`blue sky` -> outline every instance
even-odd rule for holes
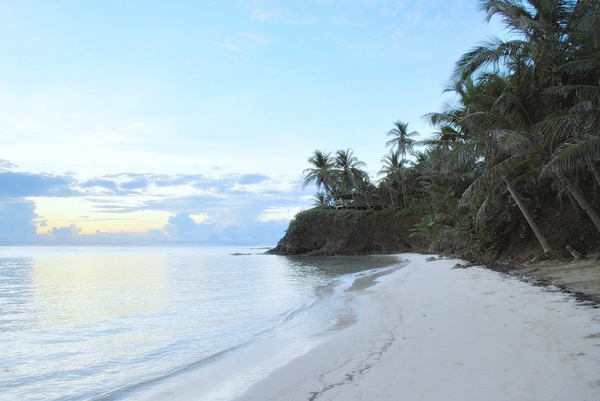
[[[422,119],[423,114],[439,110],[446,99],[442,94],[457,58],[486,37],[502,34],[496,23],[487,24],[475,1],[322,0],[304,1],[261,0],[182,1],[0,0],[0,164],[0,244],[137,244],[184,243],[274,245],[295,213],[311,206],[314,189],[301,190],[302,174],[314,149],[334,150],[352,148],[374,179],[385,151],[386,134],[397,120],[409,122],[409,127],[428,137],[432,130]]]

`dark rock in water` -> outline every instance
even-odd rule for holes
[[[234,256],[247,256],[252,254],[250,253],[232,253],[229,255]]]
[[[434,261],[438,260],[435,258],[437,257],[429,257],[424,260],[428,262]]]
[[[411,250],[413,241],[409,236],[416,222],[420,221],[420,216],[414,215],[405,215],[392,210],[341,210],[316,208],[297,214],[292,221],[284,237],[279,242],[276,248],[272,249],[267,253],[286,255],[344,255],[385,254],[405,252]]]

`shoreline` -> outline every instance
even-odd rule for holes
[[[600,254],[593,254],[580,259],[575,259],[570,261],[560,260],[548,260],[533,262],[512,263],[504,264],[499,263],[495,266],[487,267],[493,270],[519,277],[535,285],[539,285],[547,287],[555,287],[564,292],[573,296],[580,301],[595,306],[600,306]]]
[[[378,277],[376,285],[357,292],[357,322],[310,351],[271,373],[268,377],[251,386],[247,392],[235,400],[353,400],[405,399],[432,400],[571,400],[600,399],[600,310],[579,305],[571,296],[532,285],[512,276],[504,275],[484,267],[453,269],[459,260],[444,259],[426,262],[427,255],[403,254],[399,258],[409,258],[409,264],[389,275]]]

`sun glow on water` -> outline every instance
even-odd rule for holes
[[[153,254],[130,253],[130,254],[111,253],[107,255],[95,254],[76,254],[59,253],[43,255],[34,259],[32,278],[34,303],[37,307],[36,313],[38,325],[42,327],[65,324],[89,322],[106,318],[123,317],[153,312],[167,307],[165,293],[167,289],[167,255],[163,253]],[[110,288],[110,291],[103,291],[102,288]]]

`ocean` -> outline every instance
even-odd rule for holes
[[[275,369],[319,344],[335,331],[351,325],[356,318],[352,305],[356,283],[383,270],[398,268],[398,258],[391,256],[340,257],[316,258],[263,255],[265,249],[218,247],[0,247],[0,400],[138,400],[158,398],[160,392],[186,385],[198,400],[231,400]]]

